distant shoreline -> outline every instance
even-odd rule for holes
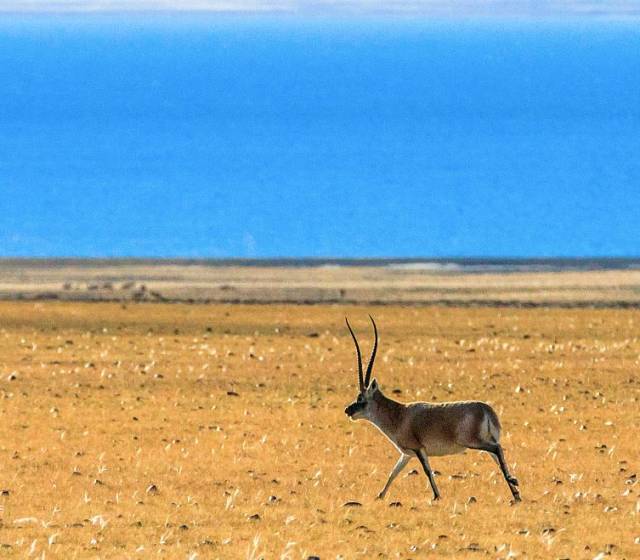
[[[443,257],[433,258],[425,257],[379,258],[373,257],[351,258],[330,258],[318,257],[290,258],[207,258],[101,257],[89,258],[63,257],[57,258],[41,257],[0,257],[0,269],[7,267],[49,268],[72,267],[88,268],[142,266],[178,266],[282,268],[349,267],[386,267],[420,271],[467,273],[498,272],[543,272],[621,270],[640,270],[640,257],[591,257],[525,258]]]
[[[640,259],[623,258],[591,259],[419,259],[308,259],[0,259],[0,300],[40,301],[135,302],[257,304],[307,304],[502,307],[640,308]]]

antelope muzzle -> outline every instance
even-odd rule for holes
[[[345,414],[351,418],[352,418],[359,412],[363,411],[366,406],[366,403],[361,403],[356,401],[351,404],[345,408]]]

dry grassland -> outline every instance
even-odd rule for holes
[[[639,410],[640,312],[635,310],[356,307],[334,306],[261,306],[32,302],[0,303],[0,557],[73,558],[319,558],[640,558]],[[432,460],[444,499],[432,504],[428,483],[415,460],[394,484],[385,502],[374,501],[398,454],[372,425],[349,422],[342,410],[356,395],[355,356],[342,318],[349,313],[368,353],[370,334],[366,311],[375,315],[382,334],[376,374],[387,394],[398,388],[400,400],[484,399],[492,403],[501,416],[506,457],[521,484],[523,503],[512,506],[508,489],[489,457],[477,452]]]

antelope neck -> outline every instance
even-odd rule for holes
[[[377,405],[377,411],[375,424],[377,425],[386,433],[388,429],[393,429],[398,423],[401,416],[404,405],[387,397],[379,391],[375,396],[374,399]]]

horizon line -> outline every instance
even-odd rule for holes
[[[448,256],[433,257],[425,256],[402,257],[374,256],[349,257],[315,256],[289,257],[285,256],[271,257],[240,257],[236,256],[226,257],[159,256],[0,256],[0,264],[12,262],[39,262],[52,261],[64,263],[73,262],[143,262],[147,261],[168,262],[316,262],[380,262],[403,263],[423,262],[446,263],[520,263],[527,262],[531,263],[572,262],[616,262],[625,263],[640,262],[640,256],[619,256],[611,255],[609,256]]]

